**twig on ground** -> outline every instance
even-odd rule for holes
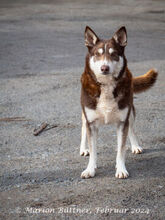
[[[52,129],[56,127],[58,127],[58,125],[56,124],[52,125],[51,125],[44,130],[46,131]]]
[[[0,122],[5,122],[18,121],[29,121],[29,119],[27,119],[24,117],[7,117],[5,118],[0,118]]]
[[[33,135],[37,136],[38,135],[44,130],[45,130],[45,129],[48,125],[48,124],[44,122],[44,123],[41,124],[38,128],[34,129],[33,134]]]
[[[41,132],[46,131],[52,129],[56,127],[58,127],[58,125],[56,124],[50,125],[44,122],[45,123],[42,123],[36,130],[35,128],[33,134],[36,136],[40,134]]]

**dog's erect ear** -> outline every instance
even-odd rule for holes
[[[125,47],[127,44],[127,32],[125,27],[124,26],[122,27],[115,33],[113,37],[117,43],[121,46]]]
[[[88,48],[92,48],[99,40],[99,39],[95,33],[90,27],[86,26],[85,33],[85,44]]]

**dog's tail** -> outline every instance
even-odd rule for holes
[[[133,78],[133,89],[134,93],[139,93],[147,90],[151,87],[153,86],[156,81],[158,73],[157,70],[153,69],[149,70],[146,74]]]

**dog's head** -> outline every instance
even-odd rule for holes
[[[118,77],[125,64],[124,49],[127,44],[127,35],[126,28],[122,27],[115,33],[111,39],[107,40],[102,40],[98,38],[98,37],[92,29],[87,26],[85,30],[85,44],[88,48],[89,54],[89,66],[95,75],[97,79],[109,76]]]

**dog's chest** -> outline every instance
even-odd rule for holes
[[[85,106],[85,111],[89,122],[97,122],[100,124],[106,124],[115,123],[120,121],[124,121],[127,115],[128,109],[128,108],[123,109],[125,110],[120,110],[118,107],[118,103],[116,99],[114,97],[113,93],[115,86],[114,84],[107,84],[109,85],[105,85],[101,86],[101,92],[100,96],[97,101],[97,105],[95,110],[90,109],[86,107]]]
[[[99,116],[98,120],[105,124],[116,122],[117,118],[118,118],[119,110],[117,101],[114,98],[113,92],[114,90],[114,85],[110,85],[112,84],[108,85],[105,85],[101,87],[101,94],[98,100],[97,106],[96,108],[96,112]]]

